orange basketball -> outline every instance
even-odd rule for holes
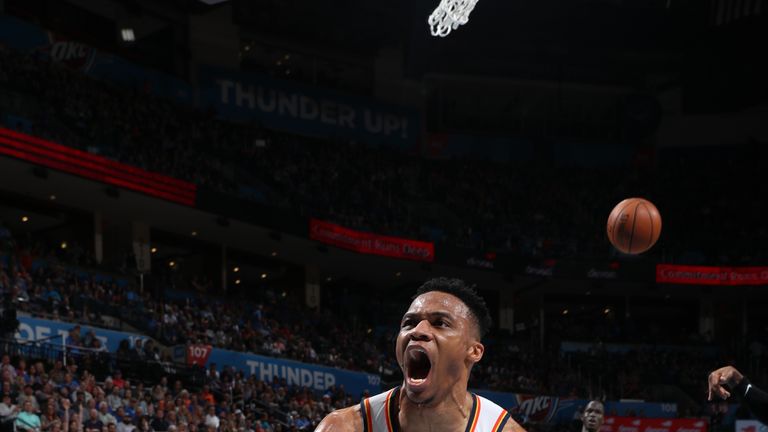
[[[607,223],[607,234],[610,241],[619,251],[629,254],[639,254],[648,250],[656,243],[659,238],[662,226],[661,216],[654,204],[642,198],[630,198],[622,201],[611,211]]]

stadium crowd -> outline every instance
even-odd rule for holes
[[[123,358],[141,361],[170,362],[170,357],[160,346],[200,344],[226,349],[380,374],[387,381],[396,382],[399,378],[398,366],[392,353],[397,323],[367,322],[353,324],[331,308],[312,310],[277,296],[270,300],[216,299],[191,293],[182,301],[146,293],[140,294],[133,286],[70,267],[49,254],[44,264],[32,267],[28,259],[14,259],[8,264],[0,263],[0,291],[25,300],[18,305],[20,311],[65,321],[106,327],[105,315],[110,314],[125,322],[134,323],[136,328],[154,339],[146,343],[122,344],[117,354]],[[581,341],[594,344],[595,348],[586,354],[568,354],[562,351],[557,338],[551,335],[549,344],[543,351],[532,345],[525,335],[516,338],[499,334],[492,335],[484,361],[474,369],[471,382],[474,387],[498,391],[577,397],[637,398],[656,401],[660,397],[652,390],[659,385],[675,385],[693,397],[701,391],[697,378],[722,360],[713,355],[705,356],[698,350],[668,352],[650,349],[629,353],[614,353],[600,349],[601,343],[623,341],[598,334],[591,326],[580,333],[569,333],[566,340]],[[92,332],[81,332],[78,325],[69,334],[66,344],[104,352],[104,348]],[[667,340],[671,345],[690,346],[691,339]],[[672,371],[667,374],[657,374],[657,370]],[[558,331],[556,325],[547,332]]]
[[[36,359],[29,360],[22,355],[13,359],[7,354],[2,356],[0,371],[2,378],[0,421],[4,430],[29,431],[115,432],[148,431],[281,431],[312,430],[327,413],[354,402],[339,388],[330,388],[320,395],[306,389],[288,385],[283,381],[264,382],[229,369],[207,372],[204,384],[199,389],[187,388],[181,380],[171,381],[165,376],[154,382],[139,379],[131,380],[124,377],[120,370],[98,377],[88,370],[79,366],[80,356],[70,357],[66,367],[60,359],[52,362]]]
[[[300,215],[317,217],[358,229],[422,239],[473,250],[502,252],[528,257],[604,257],[613,253],[605,240],[603,222],[614,204],[629,195],[649,197],[661,209],[666,233],[660,245],[651,252],[676,262],[763,263],[765,253],[743,254],[743,244],[768,237],[768,232],[750,232],[748,224],[727,215],[759,215],[754,207],[760,205],[742,185],[761,180],[761,170],[743,170],[754,160],[749,152],[699,152],[697,161],[683,155],[666,154],[651,167],[641,164],[635,167],[587,167],[555,165],[547,160],[517,163],[470,160],[432,160],[390,147],[377,147],[336,139],[309,138],[263,128],[257,124],[232,123],[218,118],[213,110],[188,108],[145,92],[100,81],[35,54],[25,55],[0,46],[0,86],[5,96],[0,104],[0,116],[7,126],[155,171],[191,181],[203,186]],[[708,224],[715,220],[728,228],[712,232]],[[711,203],[712,191],[723,191],[716,196],[731,197]],[[678,196],[702,205],[690,208]],[[708,175],[713,169],[721,175]],[[730,211],[737,206],[745,211]]]

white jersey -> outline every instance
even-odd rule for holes
[[[399,432],[399,427],[397,403],[400,390],[400,386],[389,391],[361,400],[361,407],[364,432]],[[510,416],[508,412],[488,399],[472,394],[473,404],[465,432],[497,432],[502,431]]]

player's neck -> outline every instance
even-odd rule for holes
[[[404,391],[400,391],[398,419],[401,431],[406,432],[436,430],[449,432],[456,431],[461,432],[466,429],[466,423],[470,418],[473,405],[473,396],[467,391],[466,386],[456,386],[442,399],[433,401],[428,404],[418,404],[409,400]]]

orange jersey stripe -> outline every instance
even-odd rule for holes
[[[390,391],[390,392],[387,396],[386,400],[385,409],[385,415],[388,432],[393,432],[392,424],[392,420],[390,418],[390,404],[392,396],[394,392],[394,389]]]
[[[366,418],[368,430],[369,432],[373,432],[373,427],[371,409],[369,399],[365,398],[365,402]]]
[[[476,427],[478,422],[481,405],[481,401],[479,397],[475,396],[477,403],[476,409],[474,413],[474,417],[472,425],[470,432],[475,432]]]
[[[502,421],[505,417],[507,415],[507,411],[505,410],[503,410],[499,416],[492,429],[492,432],[498,432],[498,428],[499,428]]]

